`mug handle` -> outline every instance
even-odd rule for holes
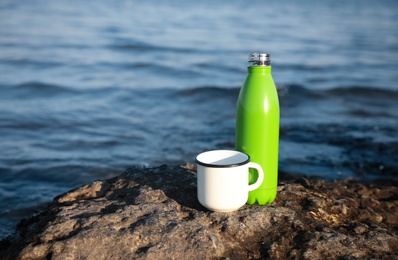
[[[253,168],[257,170],[258,174],[258,177],[256,182],[248,186],[248,191],[252,191],[260,187],[263,182],[264,178],[264,173],[261,166],[258,164],[254,162],[249,162],[248,165],[249,168]]]

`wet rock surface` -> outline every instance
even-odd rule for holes
[[[398,259],[398,188],[394,186],[374,186],[362,184],[350,180],[329,182],[302,178],[281,178],[277,198],[273,204],[265,206],[246,205],[237,211],[229,213],[218,213],[209,211],[200,205],[196,197],[196,172],[190,167],[163,166],[154,168],[130,168],[118,177],[85,185],[55,198],[53,203],[39,215],[23,221],[18,225],[16,234],[0,241],[0,259],[190,259],[287,259],[306,259],[335,258],[360,259],[375,258]]]

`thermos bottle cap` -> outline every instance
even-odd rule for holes
[[[259,66],[269,66],[270,64],[271,59],[270,58],[270,54],[263,53],[257,54],[259,53],[253,53],[249,54],[249,62],[253,64],[250,65]]]

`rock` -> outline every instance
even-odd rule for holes
[[[307,178],[302,177],[298,179],[294,182],[297,183],[301,184],[303,187],[307,188],[310,188],[310,184],[311,185],[309,181],[310,180],[305,179]]]
[[[307,179],[293,180],[284,180],[278,191],[278,196],[274,203],[266,206],[246,205],[237,211],[229,213],[218,213],[209,211],[200,205],[196,196],[196,176],[194,170],[180,167],[163,166],[154,168],[130,168],[118,177],[85,185],[55,198],[52,204],[42,213],[26,220],[21,221],[17,228],[17,233],[0,242],[0,259],[191,259],[249,259],[272,258],[282,259],[291,258],[297,259],[344,258],[398,258],[398,215],[397,186],[373,187],[347,180],[330,182]]]

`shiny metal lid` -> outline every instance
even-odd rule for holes
[[[271,59],[270,58],[270,54],[263,53],[257,54],[259,53],[253,53],[249,54],[249,62],[251,66],[269,66],[270,64]]]

